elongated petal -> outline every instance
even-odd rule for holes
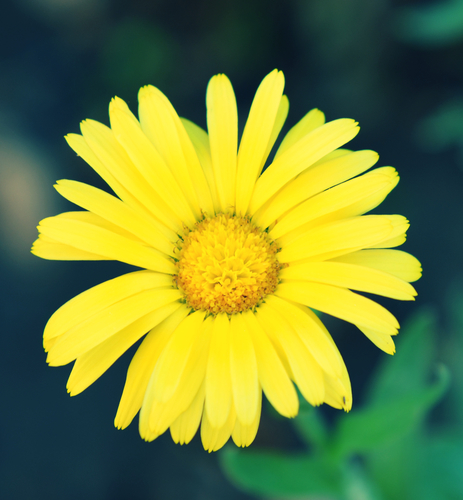
[[[179,308],[156,327],[147,335],[136,352],[130,364],[124,388],[115,419],[115,426],[120,429],[126,428],[131,422],[142,405],[148,385],[156,364],[164,348],[173,332],[189,313],[189,309],[182,304]],[[148,427],[148,421],[145,426]]]
[[[372,151],[363,151],[351,152],[343,150],[337,150],[318,161],[289,183],[262,207],[252,219],[262,227],[268,227],[293,207],[319,193],[366,171],[378,161],[378,154]]]
[[[149,313],[84,354],[77,358],[67,384],[68,392],[73,396],[80,393],[94,382],[123,354],[137,341],[150,330],[160,323],[178,309],[182,305],[176,301]]]
[[[33,244],[30,252],[41,258],[51,260],[64,260],[68,261],[77,260],[110,260],[112,259],[81,250],[71,246],[60,243],[42,234],[40,234],[38,239]]]
[[[255,421],[258,410],[259,392],[257,365],[254,347],[247,326],[240,314],[235,314],[231,316],[230,329],[230,364],[233,398],[238,420],[245,426],[250,426]]]
[[[122,146],[133,163],[145,181],[149,184],[156,194],[180,220],[191,227],[194,225],[195,219],[193,209],[186,199],[173,175],[155,148],[143,132],[138,122],[128,109],[123,101],[115,98],[111,101],[110,110],[111,127],[117,140]]]
[[[224,425],[220,428],[216,428],[211,425],[208,419],[207,413],[204,412],[201,427],[201,438],[203,446],[207,452],[216,451],[224,446],[229,439],[235,426],[236,418],[236,414],[233,404],[228,417]]]
[[[210,142],[213,170],[218,192],[219,200],[222,212],[228,213],[234,210],[235,204],[236,174],[236,164],[238,137],[238,123],[236,101],[232,86],[229,80],[224,74],[213,76],[208,85],[206,98],[207,110],[207,123]]]
[[[379,249],[373,249],[371,250],[362,250],[344,255],[334,259],[332,261],[368,267],[391,274],[404,281],[413,282],[419,279],[422,274],[422,270],[420,262],[415,257],[408,253],[399,250]]]
[[[325,402],[331,406],[338,409],[343,409],[347,412],[351,411],[353,399],[352,396],[352,391],[349,376],[344,362],[342,360],[342,366],[343,368],[341,376],[337,378],[324,373],[325,389]]]
[[[183,371],[180,375],[179,381],[173,396],[167,400],[162,401],[157,392],[154,384],[149,385],[147,391],[154,391],[154,403],[149,416],[149,426],[151,431],[161,434],[171,426],[181,414],[187,410],[194,400],[195,396],[204,382],[208,355],[208,351],[213,323],[212,317],[208,317],[202,324],[200,334],[196,336],[189,353]]]
[[[306,400],[315,406],[322,404],[324,400],[324,394],[325,392],[322,371],[320,367],[308,350],[300,338],[295,332],[290,323],[286,320],[278,313],[264,303],[257,310],[256,316],[261,325],[268,334],[273,338],[278,337],[278,340],[285,351],[297,384],[302,394]]]
[[[258,370],[259,381],[262,386],[267,398],[279,413],[287,417],[293,417],[298,413],[299,403],[296,391],[282,363],[269,338],[255,317],[253,311],[248,311],[243,314],[243,319],[247,324],[253,343],[256,355]]]
[[[279,261],[283,263],[292,262],[317,256],[327,258],[333,258],[346,253],[369,247],[388,238],[394,231],[394,224],[388,217],[371,215],[359,217],[338,221],[315,227],[309,231],[301,231],[301,235],[296,237],[290,244],[285,237],[279,239],[278,243],[282,246],[282,250],[279,254]]]
[[[168,227],[178,233],[182,228],[182,221],[163,200],[156,195],[156,191],[153,188],[140,173],[135,166],[125,150],[116,139],[112,130],[100,123],[92,120],[86,120],[81,123],[81,132],[90,148],[97,157],[105,166],[118,182],[122,185],[159,220]]]
[[[258,392],[257,412],[251,424],[247,425],[243,425],[237,417],[232,433],[232,438],[235,444],[240,447],[246,447],[250,446],[255,439],[260,421],[262,402],[262,391],[260,386]]]
[[[162,354],[159,360],[154,373],[152,383],[156,399],[162,402],[168,401],[174,395],[187,362],[193,345],[201,330],[205,312],[197,311],[189,316],[179,325]]]
[[[39,227],[40,232],[60,243],[75,247],[81,250],[103,256],[107,258],[121,261],[136,266],[160,272],[173,274],[176,269],[173,263],[163,254],[154,249],[95,224],[68,217],[62,216],[49,218],[42,220]]]
[[[359,130],[355,121],[347,119],[340,119],[326,124],[317,128],[291,147],[268,167],[257,181],[250,206],[252,214],[280,189],[295,177],[324,156],[346,143],[356,136]]]
[[[212,199],[215,213],[220,212],[220,206],[217,188],[212,163],[209,139],[207,132],[197,125],[190,121],[184,118],[180,119],[192,143],[202,167],[205,176],[208,184]]]
[[[289,282],[280,284],[275,292],[276,295],[299,303],[354,324],[380,331],[387,334],[392,335],[396,334],[399,327],[399,324],[392,314],[384,308],[371,300],[345,289],[333,286],[318,283],[306,282]]]
[[[47,361],[50,365],[55,366],[67,364],[133,323],[145,315],[154,310],[177,300],[182,296],[180,291],[167,288],[158,288],[137,293],[97,313],[87,320],[79,324],[57,339],[48,353]]]
[[[288,115],[289,109],[289,98],[284,94],[281,98],[277,113],[274,124],[267,147],[267,149],[263,157],[261,171],[265,164],[265,163],[268,158],[271,151],[282,129]]]
[[[227,314],[218,314],[214,321],[208,361],[205,385],[206,395],[205,408],[209,421],[213,427],[219,428],[224,425],[229,415],[232,402],[232,390],[230,368],[230,322]]]
[[[252,104],[240,144],[237,161],[236,212],[242,215],[246,214],[255,183],[260,174],[265,161],[269,142],[273,131],[283,92],[284,84],[284,77],[282,72],[275,70],[264,78],[257,91]]]
[[[164,235],[159,224],[154,223],[149,217],[141,215],[124,203],[116,198],[103,191],[83,183],[67,180],[61,180],[54,186],[63,197],[87,210],[100,216],[112,223],[130,232],[154,248],[167,254],[173,257],[173,244],[177,238],[173,241],[169,241]]]
[[[400,300],[413,300],[417,293],[410,284],[391,275],[374,269],[356,265],[338,262],[312,262],[299,265],[291,266],[282,270],[279,277],[283,280],[299,281],[304,280],[332,285],[384,296]]]
[[[385,352],[391,355],[395,353],[395,345],[393,340],[391,336],[384,332],[374,329],[369,328],[362,326],[357,325],[360,330],[378,347]]]
[[[53,314],[46,325],[44,333],[44,339],[49,339],[56,337],[65,333],[69,330],[89,319],[96,314],[125,299],[142,291],[162,287],[168,287],[171,282],[171,276],[144,270],[126,274],[100,284],[87,290],[68,301]]]
[[[275,155],[276,160],[281,154],[285,152],[311,132],[325,123],[325,114],[318,109],[312,109],[295,125],[291,128],[284,138]]]
[[[386,167],[377,169],[362,176],[343,183],[311,198],[290,211],[277,223],[270,233],[271,237],[275,239],[304,224],[310,221],[353,205],[387,188],[388,192],[394,188],[398,181],[397,172],[391,167]]]
[[[193,401],[186,411],[181,414],[170,427],[171,435],[174,442],[182,445],[187,444],[192,440],[197,431],[201,421],[203,411],[205,395],[204,383],[198,391]]]
[[[113,174],[110,170],[98,157],[90,147],[82,135],[74,134],[68,134],[65,138],[70,147],[92,167],[95,171],[111,188],[118,197],[139,213],[146,215],[151,214],[148,208],[143,205],[140,200],[123,185]],[[165,235],[169,237],[170,230],[163,224],[162,229]],[[109,131],[107,131],[113,141],[114,140]]]
[[[153,86],[141,87],[139,94],[139,109],[140,123],[143,131],[151,141],[169,167],[198,219],[202,211],[212,215],[214,211],[211,196],[205,176],[193,146],[175,110],[165,95]]]
[[[285,318],[290,318],[290,323],[305,345],[315,359],[325,371],[335,377],[340,376],[341,372],[341,365],[339,353],[335,345],[331,342],[327,336],[326,329],[309,314],[310,311],[304,311],[296,305],[289,302],[276,296],[269,296],[265,299],[267,304]]]

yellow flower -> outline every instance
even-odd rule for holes
[[[148,85],[139,91],[139,121],[120,98],[113,98],[109,109],[111,128],[89,119],[81,122],[82,135],[68,134],[67,143],[106,181],[116,196],[77,181],[60,180],[55,187],[63,197],[85,209],[43,219],[32,252],[41,258],[63,260],[118,260],[143,269],[112,279],[78,295],[55,312],[44,329],[44,346],[52,367],[75,361],[67,386],[71,396],[80,393],[95,381],[134,343],[146,336],[132,359],[115,421],[117,428],[126,428],[140,409],[139,425],[141,437],[150,442],[170,428],[175,443],[189,443],[200,425],[203,445],[209,451],[220,449],[231,436],[238,446],[248,446],[256,435],[261,413],[262,390],[275,409],[287,418],[298,414],[298,399],[294,384],[311,405],[326,404],[349,411],[353,400],[347,370],[334,342],[312,308],[354,324],[377,346],[392,355],[399,323],[385,308],[352,290],[403,300],[414,300],[415,290],[409,283],[421,277],[421,264],[410,254],[390,248],[403,244],[409,221],[399,215],[362,215],[379,205],[400,180],[394,167],[382,167],[365,174],[378,160],[376,152],[338,149],[357,135],[359,128],[353,119],[341,119],[326,123],[323,113],[315,108],[287,133],[269,167],[261,173],[288,113],[288,99],[283,95],[284,75],[275,69],[260,83],[238,148],[237,106],[231,83],[225,75],[213,76],[207,88],[207,131],[178,116],[168,99],[156,88]]]

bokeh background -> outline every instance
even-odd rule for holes
[[[379,212],[405,214],[410,220],[409,240],[403,247],[423,262],[424,276],[417,284],[417,303],[386,303],[402,323],[419,309],[433,310],[438,322],[431,358],[448,366],[452,379],[449,391],[427,420],[429,432],[449,432],[458,442],[463,414],[461,310],[463,306],[462,234],[463,174],[463,0],[285,0],[2,0],[0,20],[0,271],[1,280],[0,419],[0,497],[6,499],[212,499],[250,499],[259,497],[243,491],[225,476],[217,455],[204,452],[197,436],[187,448],[174,445],[168,433],[151,444],[139,439],[136,420],[126,431],[117,431],[112,425],[132,351],[123,357],[100,380],[79,396],[70,399],[64,387],[71,367],[47,368],[41,338],[45,322],[61,304],[87,288],[126,271],[124,265],[115,263],[48,262],[29,254],[39,219],[73,208],[51,187],[58,178],[77,179],[103,188],[101,179],[64,143],[64,134],[79,131],[79,121],[89,117],[108,124],[107,107],[112,96],[120,96],[136,113],[138,88],[151,83],[165,92],[179,113],[206,128],[205,89],[211,75],[226,72],[235,87],[242,128],[257,85],[275,67],[284,71],[291,107],[285,131],[314,106],[324,110],[328,120],[343,117],[358,119],[362,131],[349,147],[379,151],[381,165],[395,165],[402,179]],[[350,326],[329,320],[330,329],[344,356],[353,381],[355,405],[361,406],[368,382],[384,355]],[[290,423],[265,410],[254,448],[273,450],[298,450],[302,443]],[[336,410],[322,409],[328,422],[339,418]],[[463,498],[453,491],[449,499]],[[462,453],[455,460],[463,467]]]

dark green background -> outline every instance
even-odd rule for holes
[[[40,338],[47,319],[62,303],[91,286],[125,271],[128,267],[115,263],[50,262],[34,258],[29,252],[40,219],[73,208],[55,192],[52,186],[56,179],[69,178],[104,186],[90,168],[64,143],[64,134],[79,131],[79,121],[89,117],[108,124],[108,101],[117,94],[136,112],[138,87],[149,83],[159,87],[169,98],[180,114],[205,127],[205,88],[212,74],[227,73],[237,94],[241,131],[257,85],[275,67],[284,71],[290,110],[285,131],[314,106],[324,110],[328,120],[344,117],[355,118],[361,125],[360,135],[349,145],[354,149],[373,149],[380,153],[380,164],[396,166],[402,181],[377,212],[403,214],[410,219],[409,241],[403,246],[423,262],[424,276],[417,284],[419,304],[438,310],[440,326],[436,358],[459,367],[461,356],[449,331],[445,302],[461,288],[463,152],[463,8],[428,11],[434,4],[409,0],[236,0],[232,1],[190,0],[113,1],[109,0],[3,0],[0,17],[0,243],[1,247],[0,452],[0,497],[7,499],[183,499],[252,499],[234,488],[220,472],[216,455],[204,452],[197,436],[189,447],[174,446],[168,434],[148,445],[139,439],[136,420],[126,431],[115,431],[113,421],[131,354],[124,357],[83,394],[71,399],[64,388],[71,367],[47,368]],[[352,377],[355,404],[361,403],[364,386],[382,354],[353,327],[328,319],[329,328],[340,348]],[[290,424],[265,410],[255,447],[294,449],[301,446]],[[402,323],[417,305],[383,300]],[[453,406],[444,402],[436,412],[435,421],[452,420]],[[328,420],[338,417],[336,410],[325,410]]]

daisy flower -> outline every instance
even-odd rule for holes
[[[417,293],[410,284],[421,276],[421,265],[412,255],[392,248],[403,244],[409,222],[401,215],[363,215],[379,205],[400,180],[394,167],[383,167],[364,173],[378,161],[377,152],[339,149],[358,134],[359,126],[353,119],[340,119],[325,123],[324,113],[314,108],[286,134],[269,166],[263,170],[289,110],[282,73],[275,70],[265,77],[255,95],[239,146],[237,107],[232,85],[224,74],[214,76],[207,87],[207,131],[179,116],[163,93],[152,85],[140,89],[138,120],[120,98],[112,99],[109,109],[111,128],[90,119],[81,122],[81,135],[69,134],[66,138],[71,148],[101,176],[115,194],[72,180],[60,180],[55,186],[60,195],[85,210],[67,212],[41,221],[32,253],[48,260],[117,260],[141,269],[97,285],[67,302],[52,315],[44,330],[44,345],[51,367],[75,362],[66,388],[74,396],[97,380],[127,349],[144,337],[131,361],[115,421],[116,428],[126,428],[139,411],[140,436],[149,442],[169,429],[175,443],[189,443],[199,428],[205,450],[216,451],[231,437],[238,446],[248,446],[256,436],[261,414],[262,392],[280,414],[292,418],[299,412],[296,385],[304,398],[315,407],[324,403],[349,412],[353,402],[346,366],[333,340],[314,310],[351,322],[383,351],[392,354],[399,324],[391,312],[359,292],[412,301]]]

